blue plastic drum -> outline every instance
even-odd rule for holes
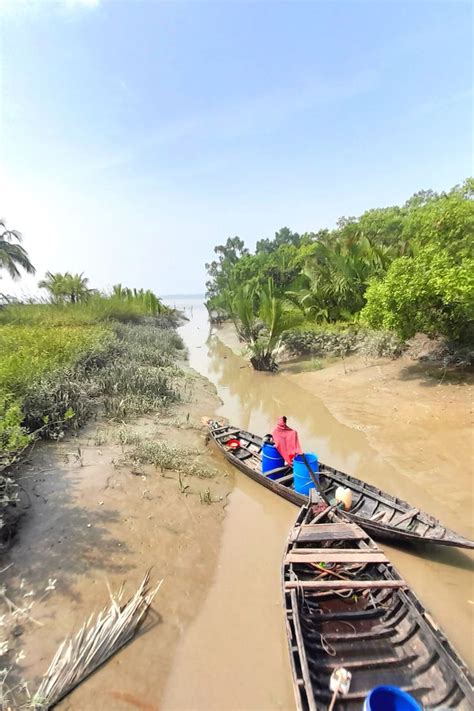
[[[263,446],[262,451],[262,472],[265,473],[284,466],[285,463],[283,458],[274,445],[265,443]],[[268,475],[270,479],[276,479],[282,474],[280,473]]]
[[[422,711],[421,707],[411,695],[394,686],[378,686],[371,690],[364,702],[364,711]]]
[[[306,464],[301,455],[297,455],[293,461],[294,485],[294,490],[301,494],[308,496],[310,489],[315,487],[313,480]],[[319,484],[319,468],[318,457],[313,453],[306,453],[305,455],[306,461],[313,472]]]

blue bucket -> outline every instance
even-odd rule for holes
[[[308,496],[310,489],[315,487],[315,486],[302,455],[297,455],[293,461],[294,485],[294,490],[301,494]],[[316,480],[319,482],[319,465],[317,455],[313,453],[306,453],[305,455],[306,461],[315,475]]]
[[[265,473],[277,468],[283,467],[285,463],[283,458],[274,445],[265,443],[263,446],[262,451],[262,472]],[[282,473],[277,473],[269,476],[270,479],[277,479]]]
[[[378,686],[371,690],[365,700],[364,704],[363,711],[422,711],[422,709],[415,699],[409,694],[394,686]]]

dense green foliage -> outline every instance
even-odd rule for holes
[[[474,179],[469,179],[445,194],[425,190],[415,194],[404,205],[369,210],[359,217],[341,218],[335,229],[299,235],[284,227],[271,239],[258,240],[255,253],[250,253],[238,236],[215,248],[218,259],[208,265],[208,308],[231,316],[242,324],[241,309],[237,307],[243,294],[247,294],[247,318],[252,303],[253,328],[259,330],[264,324],[259,314],[259,303],[271,278],[273,298],[281,301],[281,310],[290,315],[289,301],[294,305],[293,313],[299,313],[307,325],[338,323],[354,324],[360,320],[371,328],[395,331],[403,339],[419,331],[442,335],[458,341],[472,340],[474,309],[473,259],[474,249]]]

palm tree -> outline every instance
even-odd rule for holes
[[[53,301],[58,302],[78,303],[85,300],[90,294],[92,290],[88,289],[88,279],[81,273],[72,274],[68,272],[64,273],[57,273],[47,272],[44,279],[39,282],[38,286],[49,291]]]
[[[68,293],[67,288],[67,274],[58,273],[54,273],[47,271],[45,277],[45,278],[38,283],[39,288],[45,288],[50,294],[52,301],[57,302],[65,302]]]
[[[0,269],[6,269],[10,277],[15,280],[21,277],[20,267],[28,273],[34,274],[36,270],[30,261],[26,250],[21,246],[22,236],[20,232],[7,229],[6,224],[4,220],[0,220]]]
[[[88,278],[84,277],[83,273],[77,274],[65,273],[65,286],[69,294],[69,299],[71,303],[77,303],[86,299],[89,295],[91,290],[88,287]]]
[[[246,284],[229,297],[228,304],[238,335],[246,342],[251,355],[250,361],[254,369],[262,371],[275,371],[277,367],[275,356],[283,335],[288,329],[298,324],[300,317],[293,311],[289,311],[284,299],[277,296],[275,285],[271,277],[265,286],[258,290]]]

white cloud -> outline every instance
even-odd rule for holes
[[[62,0],[62,4],[68,8],[73,9],[77,9],[82,7],[85,8],[94,8],[99,6],[101,0]]]
[[[101,4],[102,0],[0,0],[0,18],[20,17],[26,14],[30,15],[46,10],[71,13],[83,9],[92,9],[96,8]]]

